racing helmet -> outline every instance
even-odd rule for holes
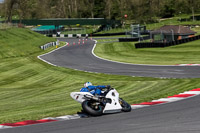
[[[84,85],[85,88],[89,87],[87,86],[92,86],[92,83],[90,82],[86,82]]]

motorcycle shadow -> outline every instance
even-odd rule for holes
[[[93,116],[89,114],[88,114],[82,110],[83,111],[77,112],[77,114],[80,118],[84,118],[97,117],[106,116],[120,114],[122,114],[125,113],[123,114],[127,113],[126,114],[131,112],[123,112],[124,111],[114,113],[110,113],[104,114],[100,116]]]

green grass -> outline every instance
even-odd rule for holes
[[[1,45],[0,54],[1,52],[0,61],[0,123],[15,122],[26,120],[35,120],[47,117],[53,117],[63,115],[73,114],[80,110],[81,108],[80,104],[76,102],[69,96],[70,92],[77,91],[83,86],[84,82],[89,81],[96,85],[101,84],[107,85],[109,84],[116,88],[120,92],[120,96],[130,103],[138,103],[172,95],[188,90],[198,88],[200,85],[199,79],[161,79],[155,78],[135,77],[112,75],[88,73],[65,68],[51,66],[37,59],[36,56],[40,55],[53,49],[52,47],[46,51],[39,49],[39,46],[44,44],[50,41],[54,41],[54,39],[45,37],[41,35],[25,29],[10,29],[5,31],[0,30],[0,47]]]
[[[200,64],[200,53],[199,55],[200,49],[200,40],[192,42],[183,44],[164,48],[151,48],[135,49],[134,43],[130,42],[121,42],[111,43],[101,44],[99,43],[95,49],[95,54],[98,56],[108,59],[116,61],[137,64],[149,64],[166,65],[187,64]]]
[[[9,28],[5,30],[0,30],[0,48],[1,46],[0,55],[0,59],[14,57],[27,56],[31,55],[35,53],[38,53],[42,51],[43,50],[39,49],[39,46],[43,45],[48,42],[55,41],[55,39],[51,38],[44,37],[44,36],[31,31],[27,29],[15,28]]]
[[[119,41],[119,39],[109,39],[111,38],[107,39],[100,39],[96,38],[98,43],[106,43],[115,41]]]

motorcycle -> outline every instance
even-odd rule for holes
[[[104,114],[114,113],[123,112],[130,112],[131,110],[131,106],[125,101],[121,98],[120,99],[119,94],[116,89],[109,87],[111,88],[107,88],[104,90],[102,90],[102,95],[97,97],[93,95],[89,92],[73,92],[70,94],[73,99],[78,102],[82,104],[82,108],[84,112],[92,116],[100,116]]]

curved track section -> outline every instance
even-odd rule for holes
[[[83,71],[94,72],[110,74],[122,75],[137,76],[147,77],[176,78],[195,78],[200,77],[200,67],[198,66],[161,66],[141,65],[127,64],[112,62],[100,59],[96,57],[92,54],[92,50],[96,41],[86,40],[83,45],[81,40],[80,46],[79,43],[78,45],[79,39],[59,39],[60,41],[64,41],[69,42],[70,45],[67,46],[53,52],[52,53],[40,56],[42,59],[52,64],[59,66],[75,69],[81,70]],[[75,45],[72,44],[75,43]]]
[[[55,122],[38,125],[34,125],[21,127],[10,129],[6,129],[0,130],[4,133],[48,133],[106,133],[123,133],[121,132],[130,133],[188,133],[200,133],[200,115],[198,115],[200,111],[200,95],[195,97],[184,100],[172,103],[159,105],[160,106],[154,106],[138,109],[133,110],[129,113],[122,113],[110,115],[106,115],[101,117],[85,118],[76,120],[64,121]]]
[[[170,103],[146,107],[132,110],[132,112],[128,113],[122,113],[110,115],[105,115],[101,117],[84,118],[82,119],[61,121],[43,124],[27,126],[1,130],[0,132],[7,133],[74,133],[123,133],[121,132],[130,133],[196,133],[200,133],[200,115],[198,115],[200,111],[200,95],[194,97],[179,101]],[[92,55],[91,51],[93,47],[94,42],[90,41],[83,45],[76,45],[64,47],[52,53],[41,56],[39,57],[50,63],[61,66],[76,69],[115,74],[138,76],[166,77],[174,77],[178,78],[191,77],[199,77],[199,67],[161,66],[126,65],[118,63],[110,62],[103,60],[97,58]],[[71,43],[75,40],[71,40],[69,42]]]

